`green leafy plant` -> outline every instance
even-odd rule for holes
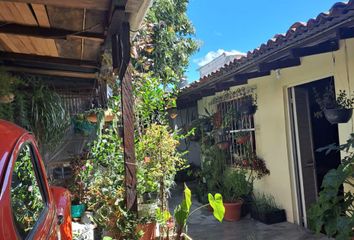
[[[158,192],[159,200],[159,206],[162,213],[167,209],[167,193],[174,182],[174,178],[177,171],[186,167],[185,161],[182,157],[184,153],[180,153],[177,149],[180,137],[177,132],[170,132],[167,126],[153,124],[146,130],[145,134],[141,136],[136,144],[136,150],[138,165],[138,193],[141,195],[147,192]]]
[[[353,181],[354,171],[353,165],[354,163],[354,154],[353,150],[354,142],[354,134],[353,133],[344,145],[336,146],[333,144],[320,149],[317,151],[326,151],[327,154],[331,151],[344,151],[346,154],[338,168],[330,170],[324,177],[317,202],[310,207],[308,214],[309,227],[318,233],[324,231],[329,236],[338,239],[350,239],[353,235],[352,227],[354,226],[354,219],[353,215],[354,211],[354,196],[352,192],[348,191],[343,194],[339,193],[343,184],[354,187]]]
[[[264,194],[257,193],[259,194],[254,194],[252,205],[253,212],[254,211],[255,211],[259,213],[264,213],[273,212],[281,209],[281,208],[276,202],[273,196],[269,194]]]
[[[87,161],[81,168],[80,174],[80,179],[83,183],[83,187],[86,189],[83,201],[87,204],[87,208],[92,211],[94,220],[100,228],[105,230],[110,233],[110,237],[117,239],[139,239],[141,233],[136,230],[137,225],[142,220],[134,214],[126,210],[125,205],[125,196],[124,165],[122,145],[122,141],[113,128],[103,129],[102,137],[93,143]]]
[[[252,183],[248,181],[246,173],[244,170],[227,168],[225,171],[222,178],[222,182],[221,191],[225,202],[235,202],[240,200],[247,195],[251,193],[253,186],[252,188]]]
[[[13,94],[17,87],[21,82],[21,79],[7,72],[2,68],[0,68],[0,100],[2,99],[1,97],[4,97],[10,95],[8,94]]]
[[[15,97],[13,102],[4,104],[0,104],[0,118],[11,121],[32,132],[33,132],[42,152],[53,150],[63,137],[70,124],[69,118],[61,98],[56,92],[42,83],[41,79],[37,78],[27,77],[20,78],[4,73],[0,74],[4,78],[0,82],[2,82],[6,80],[11,82],[10,88]]]
[[[317,103],[320,107],[323,112],[326,109],[350,109],[353,107],[354,101],[354,95],[349,96],[345,90],[339,90],[339,92],[337,96],[336,96],[333,84],[331,84],[325,88],[325,90],[322,94],[315,88],[313,88],[314,95]]]
[[[220,222],[222,222],[224,216],[225,210],[223,203],[223,200],[221,194],[215,194],[215,196],[209,193],[208,198],[209,204],[203,205],[197,208],[191,212],[190,211],[192,204],[192,194],[189,188],[185,184],[184,194],[184,198],[181,204],[177,205],[174,211],[174,216],[177,227],[176,229],[177,239],[184,239],[181,237],[188,237],[187,233],[183,233],[186,227],[187,222],[189,217],[202,208],[206,207],[210,205],[212,208],[214,217]]]

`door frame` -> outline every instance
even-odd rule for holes
[[[304,192],[304,183],[302,169],[302,164],[300,158],[301,154],[300,149],[298,146],[299,141],[299,132],[297,122],[298,120],[296,112],[295,90],[296,85],[288,88],[287,89],[288,102],[289,126],[291,153],[291,166],[292,180],[294,188],[293,188],[296,206],[297,223],[302,226],[307,227],[307,219],[305,199]]]

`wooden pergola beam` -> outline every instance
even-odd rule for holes
[[[29,54],[13,53],[0,51],[0,60],[4,60],[16,62],[24,62],[40,64],[42,63],[45,64],[55,64],[65,66],[77,66],[81,68],[95,69],[99,69],[98,65],[99,66],[98,62],[86,60],[82,60],[66,58],[54,57],[48,56],[44,56]]]
[[[92,32],[80,32],[69,30],[57,28],[50,28],[34,26],[17,24],[16,23],[0,22],[0,33],[11,34],[25,36],[35,37],[47,39],[71,39],[69,38],[75,39],[75,38],[92,40],[94,41],[103,42],[105,38],[104,34]]]
[[[111,0],[0,0],[0,1],[15,2],[29,3],[40,4],[51,6],[66,8],[90,9],[102,11],[106,11],[109,10]]]
[[[318,54],[335,51],[339,50],[339,43],[338,39],[332,39],[312,46],[297,48],[293,48],[291,51],[291,55],[295,58],[306,56],[308,56]]]
[[[50,76],[66,77],[71,78],[77,78],[92,79],[96,78],[96,73],[88,73],[69,71],[54,70],[35,68],[24,67],[10,66],[5,66],[7,65],[3,66],[5,70],[15,72],[27,73],[34,74]]]
[[[288,59],[272,61],[273,62],[268,62],[260,63],[259,66],[259,71],[263,72],[278,69],[292,67],[301,65],[301,63],[300,58],[288,58]]]

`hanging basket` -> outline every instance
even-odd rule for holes
[[[114,115],[110,109],[104,111],[104,121],[107,122],[112,122],[114,118]],[[93,123],[97,123],[98,119],[97,117],[97,113],[92,113],[88,115],[87,114],[86,118],[89,122]]]
[[[257,110],[257,106],[250,103],[245,103],[239,106],[239,111],[244,115],[251,115],[255,114],[256,110]]]
[[[346,123],[351,119],[352,115],[353,109],[325,109],[324,112],[324,114],[326,118],[331,124]]]
[[[12,93],[8,93],[8,94],[0,96],[0,103],[4,103],[5,104],[10,103],[14,101],[15,95]]]

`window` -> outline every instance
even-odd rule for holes
[[[36,223],[38,221],[45,206],[44,196],[41,192],[40,184],[35,169],[33,154],[29,144],[25,144],[21,149],[13,169],[11,188],[11,202],[13,215],[17,229],[21,237],[26,238]]]
[[[227,132],[226,137],[230,144],[229,150],[230,152],[229,165],[237,165],[242,164],[246,159],[247,161],[256,154],[255,134],[254,119],[255,105],[253,105],[253,99],[251,95],[234,99],[218,103],[217,110],[220,114],[222,120],[227,127]]]

